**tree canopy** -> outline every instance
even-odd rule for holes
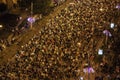
[[[21,9],[22,8],[23,9],[28,8],[30,11],[31,7],[31,3],[33,3],[33,13],[40,13],[44,15],[45,15],[50,12],[51,6],[50,7],[51,1],[52,0],[33,0],[35,1],[31,0],[22,0],[18,2],[18,3]]]
[[[7,5],[3,4],[5,3],[0,3],[0,13],[1,13],[7,10]]]

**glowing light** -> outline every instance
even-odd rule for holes
[[[91,67],[87,67],[83,69],[83,72],[86,73],[94,73],[95,72],[93,68]]]
[[[26,20],[29,20],[27,21],[31,23],[35,22],[35,18],[31,17],[30,17]]]
[[[112,35],[108,30],[104,30],[103,33],[104,34],[107,36],[111,37]]]
[[[103,8],[100,8],[100,11],[103,11]]]
[[[2,26],[4,25],[0,25],[0,28],[4,27]]]
[[[19,17],[20,21],[22,18],[23,17]]]
[[[115,26],[114,22],[113,24],[112,22],[110,25],[110,28],[114,28]]]
[[[79,41],[77,44],[80,48],[81,44]]]
[[[120,9],[120,5],[116,5],[116,8],[119,9]]]
[[[83,80],[83,77],[80,77],[80,80]]]
[[[98,52],[99,55],[103,55],[103,50],[101,49],[99,49]]]

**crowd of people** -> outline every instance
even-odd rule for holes
[[[1,38],[0,41],[0,53],[6,49],[7,48],[14,44],[16,41],[17,43],[17,41],[19,37],[19,35],[15,36],[17,35],[13,35],[17,33],[11,33],[8,38]]]
[[[64,3],[66,0],[52,0],[54,5],[54,6],[58,6]]]
[[[79,0],[78,2],[74,2],[69,4],[69,6],[68,6],[61,10],[61,11],[58,15],[51,19],[50,18],[44,27],[43,25],[39,31],[36,35],[35,33],[33,38],[29,40],[29,42],[22,46],[20,47],[22,48],[16,51],[16,55],[5,64],[4,65],[0,65],[0,79],[3,80],[71,80],[79,80],[79,78],[83,73],[84,64],[86,63],[91,63],[90,66],[91,66],[95,69],[95,73],[100,67],[96,67],[95,64],[94,60],[95,61],[99,47],[104,46],[100,43],[104,43],[104,41],[106,37],[103,33],[104,29],[109,29],[113,34],[114,30],[115,29],[110,29],[109,26],[111,22],[115,22],[117,25],[116,29],[119,25],[114,14],[117,10],[118,11],[115,7],[119,2],[118,1],[120,0]],[[118,75],[113,78],[118,77],[120,76],[120,75]],[[90,62],[88,60],[89,57]],[[94,80],[96,79],[92,79],[90,80]],[[120,73],[119,71],[117,74]],[[108,43],[110,43],[109,40]],[[106,74],[108,75],[109,73]]]
[[[7,28],[8,31],[13,32],[9,34],[12,34],[10,35],[9,36],[7,40],[5,36],[5,38],[1,38],[0,43],[0,52],[1,52],[7,47],[8,47],[14,43],[15,43],[18,37],[15,36],[21,35],[24,31],[26,31],[27,28],[30,28],[30,22],[26,19],[22,21],[21,19],[22,19],[22,17],[18,17],[17,21],[19,21],[19,22],[16,28]],[[64,4],[66,0],[53,0],[52,3],[54,3],[54,7],[55,5],[54,9],[56,7],[63,4],[63,2]],[[35,14],[33,17],[37,23],[38,19],[40,21],[42,18],[42,14]],[[26,7],[25,11],[29,10],[27,8]],[[51,10],[52,10],[52,9],[51,8]],[[27,12],[27,14],[28,14],[28,13]],[[21,20],[21,21],[20,21],[20,20]]]

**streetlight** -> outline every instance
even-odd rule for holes
[[[90,72],[91,74],[90,67],[91,69],[90,63],[90,52],[92,53],[95,52],[92,50],[94,50],[93,47],[94,48],[93,44],[94,46],[93,34],[94,36],[94,27],[91,28],[92,34],[90,43],[92,43],[92,47],[91,46],[92,49],[90,51],[89,53],[88,51],[87,54],[87,58],[88,64],[87,68],[88,72],[87,70],[88,74],[88,80],[90,80]],[[90,45],[89,43],[88,45]]]
[[[113,36],[112,35],[108,30],[104,30],[103,33],[104,35],[105,33],[106,39],[105,41],[107,42],[105,42],[107,46],[108,38],[109,37]]]
[[[33,2],[31,2],[31,16],[33,19]],[[30,28],[32,28],[33,24],[32,20],[30,23]]]

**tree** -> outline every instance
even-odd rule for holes
[[[0,13],[2,13],[7,10],[7,5],[3,4],[5,3],[0,3]]]
[[[51,1],[49,0],[36,0],[38,1],[34,2],[33,11],[35,13],[40,13],[44,15],[48,15],[46,14],[50,13],[51,9],[51,5],[50,7]]]
[[[18,1],[18,3],[21,9],[29,8],[27,9],[31,10],[31,3],[33,3],[33,13],[34,13],[37,14],[35,13],[39,14],[39,13],[44,15],[48,14],[51,10],[51,5],[50,7],[51,1],[52,0],[33,0],[35,1],[31,0],[20,0],[22,1]]]
[[[22,9],[24,9],[30,7],[32,0],[18,0],[19,7]]]

